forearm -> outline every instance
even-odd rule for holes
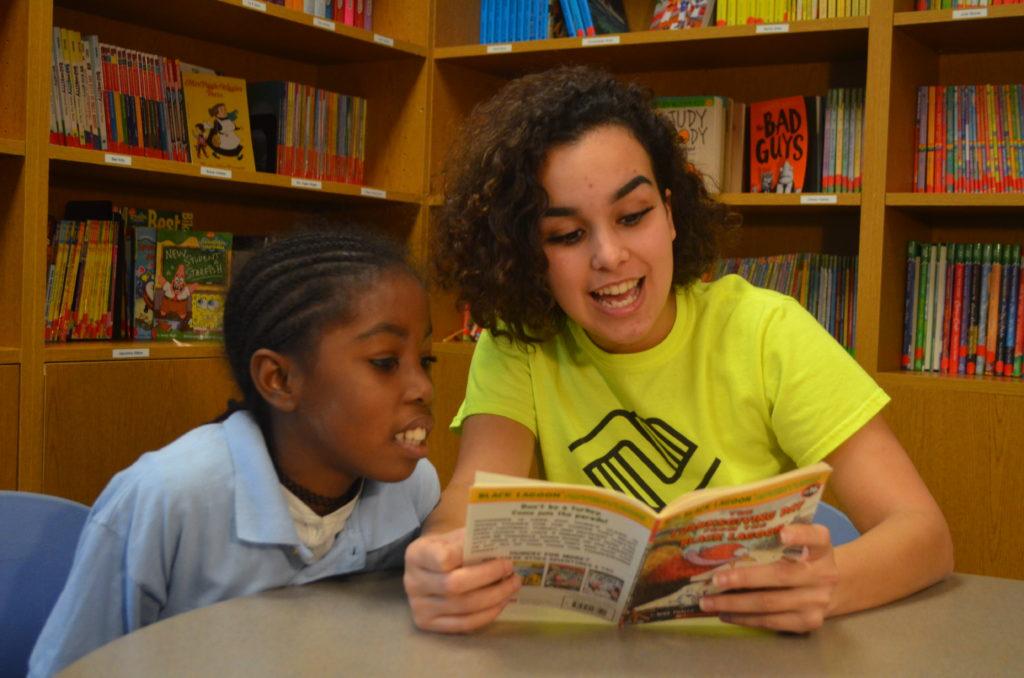
[[[454,477],[442,493],[441,498],[437,506],[425,521],[422,531],[423,535],[448,532],[464,526],[470,482]]]
[[[953,568],[953,550],[948,528],[940,511],[923,508],[910,508],[894,513],[856,540],[835,550],[835,559],[841,575],[828,616],[833,616],[870,608],[902,598],[939,581],[950,574]]]

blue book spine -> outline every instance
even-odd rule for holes
[[[912,369],[914,350],[914,327],[916,295],[914,291],[917,266],[917,242],[912,240],[908,242],[907,257],[904,320],[903,351],[901,358],[901,365],[904,370]]]
[[[574,0],[560,0],[560,4],[562,9],[563,19],[566,29],[567,35],[570,37],[576,37],[576,28],[573,19],[573,13],[572,9]]]

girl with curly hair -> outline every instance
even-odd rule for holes
[[[710,283],[699,280],[714,260],[729,217],[689,167],[670,122],[656,114],[647,91],[588,68],[562,68],[514,80],[472,114],[448,165],[446,195],[433,253],[438,280],[471,307],[475,320],[486,329],[475,350],[464,402],[452,425],[461,432],[460,461],[422,536],[406,552],[405,584],[416,625],[433,631],[466,633],[495,619],[522,583],[507,560],[462,564],[466,498],[476,470],[526,476],[537,451],[544,474],[551,480],[604,486],[628,493],[657,509],[681,494],[698,488],[740,484],[826,459],[834,467],[832,490],[864,535],[835,550],[825,526],[792,524],[780,533],[784,544],[803,547],[802,559],[718,573],[715,583],[729,594],[704,597],[701,608],[737,624],[800,632],[820,627],[826,617],[882,604],[935,582],[952,570],[952,544],[945,518],[880,413],[889,397],[793,298],[751,286],[735,275]]]

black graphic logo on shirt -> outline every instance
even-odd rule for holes
[[[595,485],[612,489],[634,496],[656,510],[662,509],[666,503],[662,497],[679,495],[679,490],[672,486],[681,478],[697,449],[697,445],[662,420],[655,418],[644,419],[632,411],[614,410],[607,414],[590,433],[568,445],[571,453],[584,454],[593,460],[584,466],[584,471]],[[706,488],[721,462],[716,457],[704,474],[702,480],[694,489]],[[656,481],[653,486],[647,481],[652,475]]]

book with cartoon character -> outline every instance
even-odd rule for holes
[[[748,173],[750,193],[803,193],[820,191],[822,107],[821,96],[794,96],[752,103],[749,107],[748,134],[749,158]]]
[[[787,524],[812,522],[831,468],[825,461],[766,479],[738,486],[696,490],[679,497],[657,512],[634,497],[601,487],[573,485],[478,472],[470,490],[463,560],[471,564],[498,557],[511,559],[524,584],[501,618],[512,620],[583,621],[590,617],[622,625],[707,616],[699,607],[700,597],[718,592],[711,579],[718,570],[775,562],[786,557],[799,558],[802,550],[783,547],[778,535]]]
[[[181,74],[191,151],[191,164],[255,171],[245,81],[241,79],[203,73],[186,71],[183,67]]]
[[[151,300],[155,338],[166,340],[218,340],[223,338],[223,309],[230,278],[233,235],[229,233],[161,229],[156,232],[155,276],[151,289],[147,284],[146,294]]]

